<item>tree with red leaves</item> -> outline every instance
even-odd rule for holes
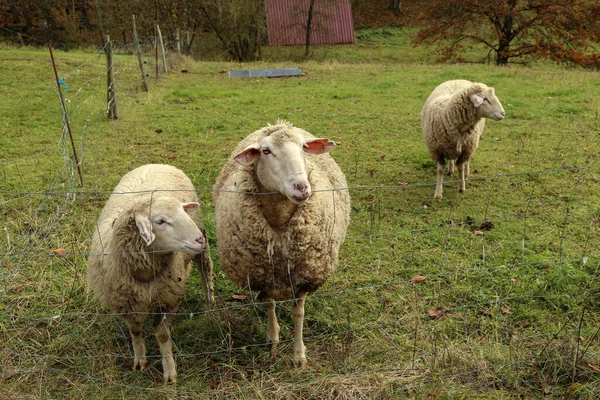
[[[425,6],[420,18],[424,28],[420,30],[414,40],[415,44],[438,45],[441,52],[440,62],[455,59],[468,48],[481,44],[489,50],[486,60],[494,56],[497,65],[505,65],[512,59],[527,57],[545,58],[564,63],[581,65],[592,68],[600,69],[600,2],[596,0],[434,0]]]

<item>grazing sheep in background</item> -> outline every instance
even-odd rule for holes
[[[181,171],[169,165],[149,164],[138,168],[126,174],[115,188],[100,215],[92,240],[88,266],[88,282],[93,292],[103,305],[122,316],[131,331],[134,353],[134,369],[145,370],[147,363],[146,352],[142,334],[143,323],[151,313],[155,313],[155,334],[161,350],[164,381],[176,382],[176,368],[172,353],[172,346],[169,328],[173,313],[177,311],[184,294],[184,285],[190,273],[191,258],[195,257],[202,275],[207,302],[214,301],[212,281],[212,264],[206,239],[200,230],[199,205],[197,195],[189,178]]]
[[[453,174],[455,159],[459,177],[458,191],[462,193],[465,189],[464,178],[469,176],[470,162],[478,145],[485,123],[485,118],[490,118],[498,121],[503,119],[505,115],[504,109],[494,93],[494,88],[488,87],[482,83],[475,83],[465,80],[452,80],[440,84],[431,94],[423,107],[421,114],[421,121],[423,133],[430,155],[437,164],[437,177],[435,195],[435,199],[441,199],[443,189],[442,185],[445,161],[449,159],[448,174]]]
[[[336,268],[339,249],[344,240],[349,221],[350,201],[345,178],[339,167],[327,152],[336,145],[333,141],[315,137],[285,121],[279,121],[276,125],[263,128],[249,135],[239,143],[217,178],[213,194],[217,235],[221,264],[227,275],[239,286],[259,293],[258,300],[265,302],[268,312],[267,343],[272,343],[272,353],[276,354],[280,331],[275,312],[275,301],[294,299],[291,315],[295,326],[293,363],[302,367],[306,366],[305,348],[302,335],[305,298],[325,283]]]

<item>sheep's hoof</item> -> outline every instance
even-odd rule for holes
[[[440,194],[438,195],[437,193],[435,196],[434,194],[434,199],[439,200],[441,200],[442,199],[442,195]]]
[[[463,193],[466,191],[464,190],[466,189],[462,188],[458,190],[459,193]]]
[[[137,357],[137,355],[134,359],[133,371],[138,370],[141,372],[143,372],[146,370],[147,366],[147,359],[144,355],[144,357]]]
[[[305,369],[307,366],[307,362],[306,358],[297,359],[295,357],[293,361],[296,368]]]
[[[165,385],[169,383],[176,383],[177,381],[177,377],[176,373],[172,375],[166,374],[165,372],[164,377],[164,383]]]

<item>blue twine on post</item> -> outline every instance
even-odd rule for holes
[[[59,85],[63,85],[63,86],[68,92],[69,88],[66,84],[65,84],[63,79],[61,78],[59,78],[57,84]]]
[[[108,50],[107,50],[105,46],[101,46],[103,47],[98,47],[98,60],[101,57],[102,53],[102,52],[107,53]]]

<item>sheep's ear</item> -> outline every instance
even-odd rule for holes
[[[199,203],[197,202],[188,202],[186,203],[181,203],[183,207],[186,212],[189,212],[198,208],[199,207]]]
[[[245,149],[241,152],[234,156],[234,160],[240,164],[246,166],[250,165],[257,160],[260,154],[260,144],[255,143],[250,145]]]
[[[135,218],[136,225],[140,233],[140,235],[148,247],[154,241],[155,237],[154,233],[152,231],[152,224],[148,217],[140,215],[136,215]]]
[[[473,94],[469,96],[469,97],[472,103],[476,108],[480,106],[483,103],[484,99],[480,96],[476,94]]]
[[[328,152],[336,146],[335,142],[331,140],[322,138],[316,138],[314,139],[307,139],[303,149],[307,153],[317,155],[322,154]]]

